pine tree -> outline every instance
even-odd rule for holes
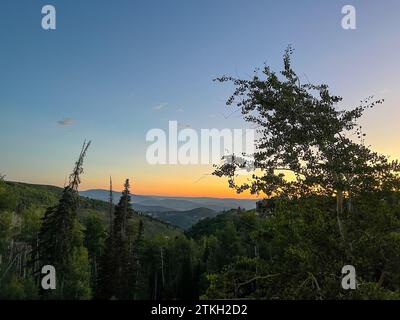
[[[133,212],[130,201],[131,201],[129,187],[129,180],[127,179],[124,186],[124,190],[118,204],[115,209],[115,215],[113,229],[114,245],[116,250],[114,257],[114,264],[116,268],[115,277],[116,277],[115,282],[116,286],[115,295],[118,299],[126,299],[128,296],[129,287],[128,286],[127,277],[129,272],[130,262],[129,242],[127,235],[127,221]]]
[[[113,263],[114,261],[114,251],[113,238],[110,234],[107,238],[105,244],[105,248],[104,253],[101,259],[100,266],[99,278],[98,279],[96,295],[96,299],[109,299],[113,297],[115,290],[115,267]]]
[[[110,234],[112,233],[113,221],[114,211],[113,196],[112,179],[110,175],[110,182],[109,199],[109,226]]]
[[[85,228],[85,235],[84,244],[88,251],[89,256],[91,265],[91,280],[92,288],[96,289],[97,284],[99,260],[101,259],[104,250],[105,240],[107,234],[105,229],[101,218],[99,214],[92,213],[86,218],[84,222]]]
[[[78,257],[83,261],[85,255],[82,240],[79,236],[80,232],[76,217],[79,204],[79,200],[78,187],[80,183],[80,176],[83,172],[83,161],[90,143],[85,141],[80,154],[73,171],[69,179],[69,183],[64,189],[61,198],[56,206],[49,207],[45,213],[39,235],[39,244],[37,249],[39,254],[40,266],[47,265],[55,266],[57,279],[57,289],[56,294],[61,298],[76,298],[77,290],[74,290],[73,285],[70,281],[72,276],[76,278],[74,271],[74,263],[73,258]],[[86,280],[86,268],[82,265],[82,281]],[[83,296],[87,298],[87,291]]]
[[[143,268],[142,263],[143,265],[143,257],[142,257],[144,250],[144,225],[142,220],[140,220],[138,228],[138,232],[135,240],[132,255],[132,265],[131,272],[130,281],[133,285],[133,289],[131,294],[135,300],[137,298],[143,293],[145,289],[145,285],[142,278]]]
[[[132,255],[129,249],[129,239],[127,235],[127,222],[133,213],[130,201],[131,201],[129,188],[130,187],[128,178],[125,182],[123,191],[120,199],[114,210],[114,217],[112,229],[106,243],[106,249],[102,261],[102,265],[99,280],[99,291],[97,295],[99,299],[111,299],[109,298],[126,299],[129,297],[129,274],[131,273],[132,263]]]

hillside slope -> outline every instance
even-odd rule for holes
[[[148,213],[148,214],[161,220],[186,230],[190,228],[195,224],[203,219],[212,218],[218,215],[219,212],[206,208],[198,208],[186,211],[172,211],[162,212]]]
[[[12,195],[13,201],[17,212],[29,207],[33,206],[41,208],[44,211],[47,207],[56,205],[63,189],[55,186],[41,185],[7,181],[6,183],[8,192]],[[179,229],[169,224],[147,215],[137,213],[132,216],[133,222],[143,221],[144,225],[145,234],[151,236],[157,234],[172,236],[182,232]],[[97,214],[103,220],[104,224],[108,224],[109,220],[108,216],[109,212],[109,205],[107,202],[80,196],[80,208],[78,214],[78,218],[81,222],[90,214]]]

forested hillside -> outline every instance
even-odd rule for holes
[[[380,196],[367,193],[354,200],[354,210],[352,214],[346,214],[343,222],[348,228],[347,236],[353,247],[351,260],[357,271],[357,290],[345,291],[341,286],[341,268],[348,263],[337,225],[334,200],[316,196],[293,200],[285,199],[275,199],[273,211],[267,211],[257,214],[253,211],[241,212],[233,211],[210,219],[206,219],[193,226],[188,233],[198,244],[202,244],[202,266],[206,271],[203,275],[202,297],[215,299],[238,298],[263,299],[400,299],[400,193],[392,193]],[[378,201],[382,197],[386,200]]]
[[[400,298],[400,276],[398,268],[400,261],[400,196],[397,192],[384,195],[385,201],[377,201],[377,195],[367,194],[354,201],[355,213],[346,216],[344,222],[353,231],[348,233],[353,246],[353,260],[358,272],[359,290],[352,292],[342,290],[340,286],[341,268],[347,261],[343,251],[335,217],[335,201],[319,197],[312,197],[296,200],[279,199],[274,201],[274,211],[261,212],[232,210],[212,218],[205,219],[196,224],[184,235],[176,229],[145,216],[132,215],[131,225],[133,244],[139,245],[139,221],[143,221],[144,238],[139,250],[142,274],[135,284],[136,291],[120,295],[120,299],[229,298],[295,299],[382,298]],[[34,246],[45,207],[56,203],[62,192],[61,188],[1,181],[0,204],[1,256],[1,299],[19,299],[44,298],[34,277],[29,274],[29,258],[19,255],[30,246]],[[82,271],[87,263],[87,289],[80,287],[75,298],[112,298],[97,293],[98,283],[93,274],[101,264],[100,259],[104,253],[109,225],[107,219],[108,203],[81,197],[78,217],[81,222],[81,234],[87,253],[83,255],[77,268]],[[111,278],[107,283],[117,283]]]
[[[58,201],[62,193],[63,189],[59,187],[15,182],[5,181],[4,184],[10,199],[6,200],[11,203],[15,208],[16,212],[22,211],[28,208],[36,208],[45,210],[47,207],[55,205]],[[108,229],[109,222],[109,203],[102,201],[81,196],[79,200],[78,220],[82,223],[91,215],[96,215]],[[132,218],[134,221],[142,219],[145,226],[146,226],[145,231],[146,235],[163,234],[169,234],[177,232],[181,232],[177,228],[162,221],[147,215],[143,215],[136,212],[136,215]]]
[[[146,213],[152,216],[171,224],[185,230],[189,229],[191,227],[199,221],[203,220],[202,219],[215,217],[221,213],[207,208],[200,207],[195,209],[184,211],[170,211],[162,212]]]
[[[40,287],[36,273],[33,259],[44,214],[47,208],[57,205],[63,191],[61,187],[38,185],[0,180],[0,299],[35,299],[40,297]],[[109,213],[110,207],[108,203],[84,197],[79,197],[79,207],[77,212],[78,224],[77,231],[85,246],[86,251],[76,267],[86,274],[87,288],[80,288],[77,298],[90,298],[93,294],[93,288],[97,282],[93,275],[98,267],[100,257],[104,249],[104,244],[110,225]],[[150,243],[158,238],[163,239],[167,237],[173,239],[177,236],[182,236],[182,232],[173,226],[149,216],[136,213],[132,213],[129,219],[129,226],[131,230],[137,229],[140,223],[143,227],[143,238]]]

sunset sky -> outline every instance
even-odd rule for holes
[[[0,7],[0,171],[9,180],[62,186],[72,168],[84,139],[93,140],[87,156],[81,189],[108,188],[109,175],[113,177],[115,189],[121,189],[124,178],[132,178],[132,192],[137,194],[238,197],[227,185],[225,180],[210,175],[213,169],[211,165],[151,165],[146,162],[146,133],[153,128],[167,129],[169,120],[177,120],[183,126],[199,130],[203,128],[245,128],[251,126],[242,121],[239,113],[234,113],[224,104],[233,88],[212,81],[215,77],[226,74],[246,78],[265,62],[278,72],[282,66],[282,54],[289,43],[295,48],[294,67],[304,82],[328,83],[333,93],[344,96],[343,106],[356,106],[360,100],[371,95],[385,99],[384,105],[368,111],[362,122],[367,136],[366,142],[375,150],[399,159],[400,99],[400,59],[400,0],[371,1],[315,1],[195,0],[107,1],[103,0],[63,1],[49,0],[43,1],[1,0]],[[57,11],[57,30],[44,31],[41,27],[41,7],[46,4],[53,4]],[[350,3],[357,9],[357,30],[344,30],[341,26],[341,7]]]

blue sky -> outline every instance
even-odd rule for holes
[[[213,78],[223,74],[248,77],[253,69],[267,63],[277,70],[281,67],[282,54],[288,43],[295,47],[294,64],[303,81],[326,82],[351,105],[372,94],[388,99],[383,111],[374,111],[365,120],[371,143],[380,151],[398,156],[397,145],[393,145],[393,135],[398,136],[400,64],[398,60],[400,23],[400,2],[396,0],[374,1],[320,1],[314,0],[292,1],[196,0],[122,1],[89,0],[81,1],[42,1],[2,0],[0,6],[0,169],[9,179],[61,185],[69,171],[84,138],[93,139],[93,144],[87,159],[87,178],[82,187],[88,188],[106,185],[109,173],[120,179],[125,176],[150,184],[152,170],[168,181],[171,168],[149,168],[145,161],[145,133],[152,128],[166,128],[169,120],[175,120],[195,128],[239,127],[244,125],[238,114],[225,119],[230,112],[224,103],[232,88],[213,82]],[[53,4],[57,11],[57,30],[45,32],[41,27],[41,7],[46,4]],[[341,25],[341,7],[350,3],[357,8],[357,30],[342,30]],[[184,188],[210,167],[174,169],[174,174],[181,175],[182,181],[176,188]],[[62,126],[57,123],[65,118],[73,119],[70,125]],[[213,180],[204,183],[218,183]]]

